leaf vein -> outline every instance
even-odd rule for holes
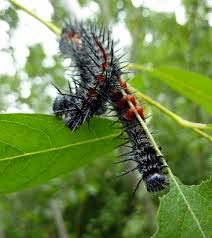
[[[24,153],[26,154],[19,155],[8,157],[1,159],[0,158],[0,162],[6,161],[8,160],[12,160],[28,156],[33,156],[38,154],[42,154],[50,152],[62,150],[77,146],[79,146],[85,144],[93,143],[95,142],[102,141],[116,137],[119,134],[117,133],[115,134],[110,134],[112,135],[102,137],[89,140],[88,140],[81,142],[77,142],[73,144],[70,144],[57,147],[52,147],[48,149],[32,152]]]
[[[203,238],[206,238],[206,236],[197,218],[190,205],[189,204],[189,203],[186,197],[183,193],[180,187],[179,186],[179,185],[174,177],[174,176],[170,170],[170,175],[172,178],[179,192],[185,203],[193,218],[195,222],[201,233]]]

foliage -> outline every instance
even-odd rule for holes
[[[0,164],[1,172],[0,178],[1,182],[0,189],[0,193],[6,193],[11,192],[34,185],[43,183],[56,176],[77,168],[94,159],[99,158],[105,154],[111,152],[117,143],[113,139],[119,135],[119,133],[111,129],[106,131],[102,125],[111,128],[111,123],[103,119],[100,121],[93,120],[89,129],[84,126],[75,133],[70,133],[69,129],[59,120],[52,116],[35,114],[9,114],[5,115],[0,115],[1,131],[0,130],[1,152]],[[27,139],[30,134],[30,140],[27,144]],[[14,176],[16,177],[15,181],[10,179]],[[16,132],[16,136],[14,138],[14,131]]]
[[[210,205],[211,193],[211,184],[212,180],[209,181],[205,182],[204,181],[201,185],[188,187],[178,182],[183,195],[180,194],[177,186],[173,186],[170,192],[161,201],[159,213],[159,224],[157,233],[154,237],[180,237],[210,237],[212,234],[210,221],[212,217],[212,212],[207,209],[212,206]],[[173,226],[175,231],[173,235]]]

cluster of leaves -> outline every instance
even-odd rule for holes
[[[124,178],[115,182],[111,181],[118,169],[111,164],[114,159],[114,147],[120,142],[113,140],[119,132],[111,128],[109,119],[95,119],[91,121],[90,130],[85,126],[75,133],[71,133],[60,121],[51,116],[35,114],[1,114],[0,119],[0,176],[1,180],[0,189],[1,193],[13,192],[25,188],[45,183],[52,178],[90,163],[89,165],[65,177],[56,179],[39,188],[1,197],[0,204],[1,213],[0,222],[0,236],[13,237],[45,237],[44,233],[55,238],[59,228],[53,224],[54,216],[50,203],[53,198],[62,212],[68,233],[74,237],[150,237],[158,227],[154,237],[210,237],[212,216],[210,211],[211,189],[211,179],[199,185],[188,187],[171,175],[171,191],[161,199],[157,222],[156,217],[157,207],[159,203],[156,196],[148,194],[141,189],[137,195],[136,200],[131,200],[130,195],[135,179]],[[135,47],[131,48],[132,61],[155,66],[150,70],[143,69],[145,73],[138,72],[135,78],[131,81],[134,88],[154,97],[159,102],[178,114],[191,121],[208,122],[211,114],[211,81],[208,77],[212,75],[208,62],[210,58],[210,37],[212,30],[201,15],[195,13],[205,11],[205,15],[210,10],[205,7],[206,2],[192,1],[184,1],[188,20],[186,24],[182,26],[177,24],[173,14],[157,13],[144,8],[135,9],[129,1],[107,1],[105,6],[98,2],[100,8],[111,9],[110,13],[104,10],[105,19],[117,22],[121,16],[125,15],[125,21],[131,31]],[[154,128],[160,129],[160,134],[156,136],[156,140],[161,144],[169,165],[174,173],[186,184],[196,184],[209,177],[210,150],[208,141],[187,129],[183,129],[160,112],[151,108],[153,117],[151,123]],[[17,107],[25,103],[36,113],[48,113],[52,100],[51,96],[43,93],[55,79],[58,86],[65,86],[64,70],[61,64],[62,59],[57,56],[53,57],[54,65],[46,68],[43,62],[46,56],[41,44],[29,48],[29,55],[26,65],[12,77],[5,75],[1,76],[2,87],[6,89],[1,94],[0,108],[6,110],[9,106],[5,99],[8,94],[15,95]],[[16,12],[9,7],[6,14],[1,14],[3,20],[9,23],[11,32],[16,29],[18,20]],[[31,85],[31,92],[29,98],[25,98],[20,94],[22,81],[20,75],[21,70],[27,75],[26,79]],[[53,18],[58,25],[62,25],[61,16],[67,14],[65,7],[61,4],[54,5],[56,1],[52,1],[55,11]],[[167,64],[177,66],[202,73],[207,76],[199,75],[174,68],[160,67]],[[147,33],[151,33],[153,37],[152,41],[147,45],[144,38]],[[198,47],[194,47],[195,42],[200,42]],[[88,1],[81,1],[84,6]],[[16,228],[12,222],[15,218]],[[89,163],[97,158],[97,162]],[[37,84],[39,78],[43,79]]]

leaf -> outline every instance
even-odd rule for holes
[[[16,191],[23,188],[37,185],[46,182],[50,179],[67,172],[78,168],[99,157],[104,157],[104,155],[112,151],[117,143],[114,139],[118,134],[118,131],[112,130],[110,121],[105,119],[97,119],[95,118],[90,121],[90,130],[87,125],[83,125],[81,129],[73,133],[68,128],[64,126],[63,121],[49,115],[27,114],[6,114],[0,116],[0,193],[6,193]]]
[[[133,77],[134,78],[127,83],[129,83],[138,90],[141,91],[143,91],[145,87],[143,77],[142,78],[141,74],[137,74]]]
[[[160,201],[160,206],[158,216],[158,229],[156,233],[153,237],[156,238],[172,237],[173,238],[191,238],[189,237],[201,238],[212,237],[212,207],[211,203],[212,199],[212,192],[211,188],[212,184],[212,179],[203,183],[199,185],[188,186],[184,185],[174,178],[173,183],[171,187],[170,192],[163,197]]]
[[[207,112],[211,115],[212,115],[212,106],[211,108],[212,100],[212,80],[209,78],[200,74],[195,73],[176,68],[168,67],[162,67],[164,68],[146,70],[146,71],[155,76],[162,81],[168,85],[173,89],[177,91],[181,94],[185,96],[200,106]]]

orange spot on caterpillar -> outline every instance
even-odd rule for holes
[[[99,66],[104,70],[106,70],[108,67],[108,65],[106,61]]]
[[[136,106],[136,109],[138,113],[141,117],[143,120],[144,118],[144,111],[142,107],[138,106],[137,108]]]
[[[103,47],[94,34],[93,33],[93,37],[96,44],[100,51],[100,55],[101,53],[103,60],[103,64],[102,62],[101,67],[104,71],[105,70],[108,68],[108,62],[107,64],[108,57],[107,53],[106,53],[104,48]]]
[[[127,97],[125,96],[123,96],[118,103],[118,105],[117,105],[119,109],[122,109],[126,107],[127,103]]]
[[[133,120],[135,117],[135,109],[131,108],[126,112],[125,116],[127,120]]]
[[[120,80],[118,80],[118,82],[122,89],[125,89],[123,90],[127,93],[129,93],[129,92],[126,82],[124,82]]]
[[[66,32],[64,33],[63,34],[64,38],[68,40],[71,40],[75,43],[79,45],[81,44],[81,40],[79,35],[74,32]]]
[[[128,95],[127,97],[130,102],[135,106],[137,105],[137,103],[134,96],[132,95]]]
[[[120,80],[118,81],[122,89],[127,89],[127,85],[126,82],[124,82]]]
[[[133,120],[135,117],[135,109],[141,117],[143,119],[145,119],[144,115],[144,111],[142,107],[138,106],[139,107],[133,108],[128,109],[128,110],[125,114],[126,119],[129,120]]]
[[[105,80],[105,77],[101,74],[99,75],[97,75],[97,81],[99,82]]]

